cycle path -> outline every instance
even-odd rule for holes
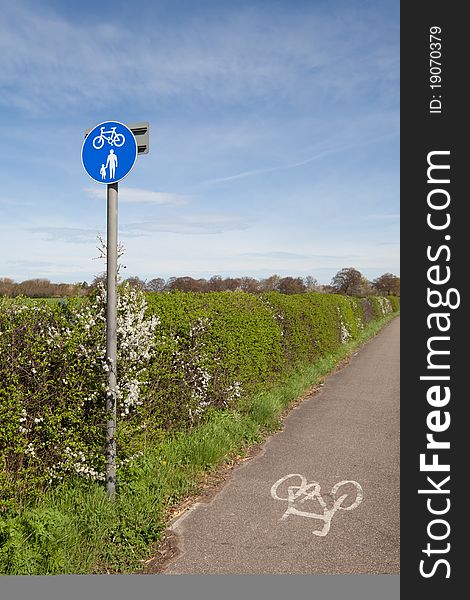
[[[275,573],[279,574],[338,573],[362,573],[379,574],[399,572],[399,318],[396,318],[355,354],[347,366],[328,377],[321,391],[304,400],[285,420],[283,431],[270,438],[257,456],[235,468],[230,479],[208,504],[196,504],[173,524],[172,529],[176,535],[180,554],[166,565],[165,574]]]

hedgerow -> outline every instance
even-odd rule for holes
[[[400,310],[400,298],[395,296],[389,296],[388,300],[389,299],[391,303],[393,313],[394,312],[396,312]]]
[[[239,401],[275,382],[301,364],[329,354],[347,341],[355,339],[367,323],[399,308],[398,299],[374,297],[364,299],[313,293],[286,296],[273,291],[256,297],[245,292],[195,293],[178,292],[145,294],[121,285],[118,306],[118,412],[117,443],[118,468],[123,468],[149,448],[154,448],[167,432],[183,430],[197,424],[209,410],[236,409]],[[55,305],[18,299],[0,299],[0,510],[17,509],[20,503],[61,481],[77,476],[99,481],[104,477],[105,400],[107,387],[107,366],[105,354],[105,292],[101,287],[93,297]]]
[[[105,356],[105,291],[101,288],[88,302],[73,302],[65,306],[40,303],[25,303],[20,300],[3,300],[0,309],[0,397],[2,417],[0,429],[0,442],[2,469],[0,473],[1,507],[7,506],[14,490],[21,496],[32,490],[37,491],[72,474],[98,480],[104,479],[104,431],[108,365]],[[121,422],[117,439],[121,462],[128,462],[138,450],[134,441],[142,426],[144,388],[147,384],[147,368],[153,349],[158,318],[145,315],[146,304],[143,297],[128,287],[122,287],[118,302],[118,373],[117,406]]]

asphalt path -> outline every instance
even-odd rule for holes
[[[172,526],[180,552],[164,569],[164,574],[234,574],[238,573],[315,574],[351,573],[390,574],[399,572],[399,318],[396,318],[352,357],[347,366],[328,377],[321,390],[305,400],[285,418],[284,429],[269,439],[255,457],[235,468],[230,479],[208,504],[198,503],[181,516]]]

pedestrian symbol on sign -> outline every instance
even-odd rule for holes
[[[117,155],[115,154],[113,149],[111,149],[109,154],[107,158],[106,167],[110,166],[109,167],[109,176],[112,180],[115,176],[115,170],[117,166],[118,162]]]
[[[131,130],[125,125],[118,122],[110,121],[97,125],[86,137],[82,147],[82,162],[86,171],[91,178],[100,183],[109,184],[118,182],[126,176],[134,166],[137,156],[137,143]],[[115,149],[119,147],[119,156]]]

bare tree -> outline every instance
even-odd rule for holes
[[[37,278],[35,279],[25,280],[18,285],[18,290],[20,295],[39,298],[50,297],[54,295],[55,287],[48,279]]]
[[[95,276],[92,281],[89,287],[90,292],[91,291],[96,290],[100,284],[104,285],[105,288],[107,283],[107,278],[106,273],[102,273],[100,274]]]
[[[224,290],[233,291],[234,291],[238,289],[240,285],[240,279],[238,278],[225,278],[223,282],[224,286]]]
[[[331,279],[331,284],[337,293],[354,296],[355,295],[360,295],[361,287],[363,280],[363,275],[356,269],[352,267],[342,269]]]
[[[183,292],[196,291],[197,284],[195,280],[191,277],[185,276],[187,277],[183,277],[171,278],[167,281],[167,285],[168,289],[173,290],[178,290]]]
[[[258,292],[258,281],[255,279],[251,277],[243,277],[241,278],[240,279],[240,284],[239,289],[248,293],[252,293],[253,294]]]
[[[379,278],[374,279],[373,284],[374,288],[380,293],[390,295],[400,295],[400,278],[392,273],[386,273],[382,274]]]
[[[294,278],[292,277],[285,277],[280,280],[279,285],[279,291],[284,294],[298,294],[303,293],[307,290],[301,277]]]
[[[260,280],[258,286],[259,291],[261,292],[278,291],[281,278],[278,274],[274,274],[269,277],[265,279]]]
[[[165,280],[162,278],[154,278],[147,282],[146,283],[145,287],[145,291],[150,292],[161,292],[164,290],[165,286]]]
[[[13,279],[8,278],[4,277],[6,278],[0,278],[0,296],[6,296],[10,297],[14,295],[15,295],[15,291],[17,287],[17,285],[14,281]]]
[[[310,275],[304,278],[303,282],[307,292],[316,292],[320,291],[320,287],[321,287],[316,278]]]
[[[200,279],[194,280],[194,291],[201,292],[208,292],[209,290],[209,283],[206,279],[202,278],[198,278]]]
[[[219,275],[214,275],[209,279],[208,283],[208,287],[209,291],[222,291],[225,289],[224,286],[224,282],[221,276]]]
[[[128,277],[124,282],[128,284],[131,288],[143,291],[145,289],[146,283],[145,281],[136,276],[132,277]]]
[[[362,276],[361,281],[357,289],[354,294],[354,295],[364,297],[371,295],[375,295],[376,291],[371,282],[364,276]]]

